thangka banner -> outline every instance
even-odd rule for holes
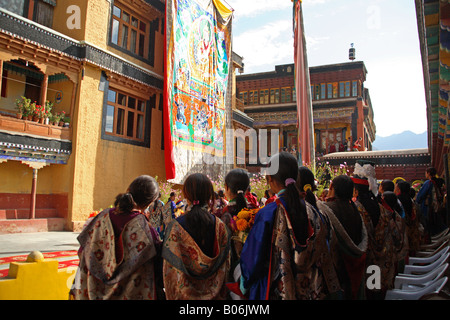
[[[220,157],[224,155],[225,117],[229,76],[231,68],[231,23],[232,11],[218,0],[167,0],[166,13],[167,20],[166,45],[167,51],[165,93],[164,124],[165,150],[166,178],[181,182],[194,166],[201,165],[204,153]]]

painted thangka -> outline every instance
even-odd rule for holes
[[[173,0],[167,2],[167,37],[166,92],[164,116],[166,178],[180,183],[193,167],[203,164],[203,155],[207,154],[222,158],[225,150],[225,116],[231,60],[231,23],[232,11],[217,0]]]

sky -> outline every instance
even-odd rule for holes
[[[383,137],[407,131],[411,131],[418,134],[427,131],[426,102],[415,6],[414,0],[303,0],[302,5],[309,67],[331,64],[349,62],[348,51],[352,42],[356,50],[356,61],[363,61],[368,72],[365,86],[369,91],[373,109],[377,135]],[[233,51],[244,58],[244,74],[262,72],[274,71],[276,65],[294,63],[292,12],[292,2],[288,0],[225,0],[234,9],[233,22]]]

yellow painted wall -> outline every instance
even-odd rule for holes
[[[74,83],[68,80],[66,81],[50,83],[48,85],[47,96],[47,100],[54,103],[52,111],[53,114],[57,112],[65,111],[67,115],[70,111],[70,107],[72,100],[72,95]],[[62,93],[62,98],[60,103],[56,103],[56,95],[60,90]]]
[[[0,193],[16,193],[27,194],[31,193],[32,177],[32,169],[28,166],[18,161],[10,160],[0,165],[0,175],[2,183],[0,183]],[[70,172],[67,165],[59,164],[53,164],[38,170],[37,189],[36,190],[38,194],[48,194],[67,193],[69,189]]]
[[[20,99],[24,94],[25,90],[25,86],[26,76],[18,74],[12,72],[8,72],[8,80],[2,79],[2,81],[7,81],[6,92],[6,97],[0,97],[0,109],[6,110],[14,112],[17,110],[15,103],[16,99]]]
[[[107,37],[110,26],[110,12],[111,6],[110,1],[102,0],[91,1],[93,0],[87,2],[87,14],[85,20],[86,27],[85,40],[89,43],[99,47],[103,49],[107,49]]]
[[[73,183],[70,187],[69,196],[69,213],[73,222],[84,221],[92,211],[108,207],[114,203],[116,195],[125,191],[133,179],[140,175],[146,174],[165,178],[164,159],[164,153],[161,149],[161,138],[162,112],[157,108],[152,110],[151,148],[140,147],[101,139],[103,103],[104,93],[98,90],[101,72],[97,67],[86,66],[84,79],[80,84],[78,104],[74,113],[73,126],[72,154],[71,159],[74,163]]]
[[[58,0],[55,9],[54,7],[53,24],[52,29],[68,36],[74,39],[79,40],[85,40],[85,33],[86,25],[85,21],[87,6],[87,1]],[[67,23],[69,19],[72,23],[71,17],[74,15],[73,11],[67,12],[68,8],[73,5],[77,5],[80,10],[80,28],[69,28]],[[99,1],[93,1],[96,2],[108,2],[105,0],[101,0]]]

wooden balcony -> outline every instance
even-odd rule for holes
[[[236,103],[236,109],[237,109],[242,112],[244,112],[244,101],[240,99],[235,98],[237,99],[235,99]]]
[[[32,136],[37,136],[48,139],[67,140],[71,140],[71,131],[69,127],[64,127],[47,124],[41,124],[37,122],[25,120],[3,115],[0,115],[0,131],[6,131],[13,134],[27,135]]]

